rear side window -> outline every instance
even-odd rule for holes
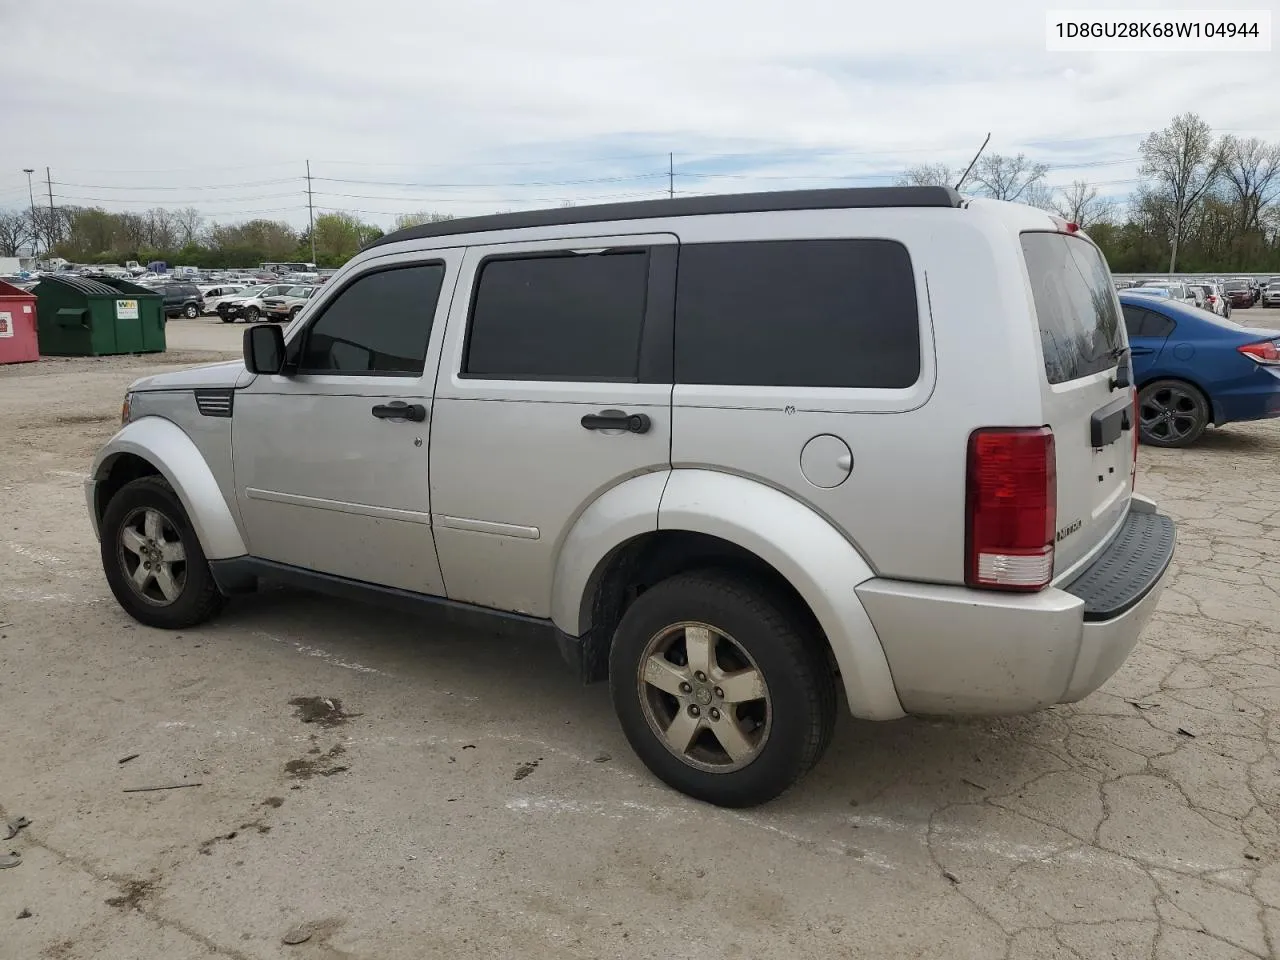
[[[681,246],[677,281],[675,367],[677,382],[688,384],[854,388],[906,388],[917,382],[921,369],[919,320],[914,273],[906,247],[889,240],[846,239],[696,244]]]
[[[463,375],[477,378],[597,381],[635,381],[638,377],[641,335],[645,313],[649,255],[647,250],[627,250],[585,255],[571,254],[489,260],[480,267],[462,370]]]
[[[307,331],[299,363],[300,373],[409,376],[421,374],[444,274],[443,264],[431,263],[379,271],[361,276],[337,294]]]
[[[1167,338],[1176,328],[1175,322],[1168,318],[1155,312],[1128,305],[1124,305],[1122,309],[1126,328],[1129,338],[1144,337]]]
[[[1108,269],[1099,251],[1089,241],[1059,233],[1032,232],[1022,234],[1020,239],[1032,290],[1041,339],[1045,370],[1049,382],[1055,384],[1090,376],[1113,368],[1124,345],[1120,313]]]

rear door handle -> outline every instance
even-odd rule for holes
[[[426,421],[427,411],[425,406],[421,404],[409,404],[403,401],[394,401],[388,404],[374,406],[371,411],[374,418],[387,419],[400,419],[418,422]]]
[[[617,430],[640,434],[647,433],[651,426],[651,418],[645,414],[629,414],[624,411],[611,409],[602,411],[598,414],[591,414],[583,416],[580,422],[585,429],[592,430]]]

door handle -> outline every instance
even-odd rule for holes
[[[618,410],[606,410],[596,414],[585,415],[581,419],[581,425],[587,430],[617,430],[640,434],[648,432],[651,426],[651,418],[645,414],[628,414],[624,411]]]
[[[1154,349],[1146,347],[1131,347],[1130,351],[1133,356],[1142,356],[1154,354]]]
[[[408,404],[403,401],[394,401],[388,404],[374,406],[371,411],[374,418],[387,419],[400,419],[423,423],[427,417],[427,411],[425,406],[421,404]]]

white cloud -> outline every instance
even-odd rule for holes
[[[911,163],[934,160],[962,166],[989,130],[994,151],[1026,151],[1055,165],[1054,183],[1084,176],[1124,193],[1135,176],[1139,136],[1186,109],[1198,111],[1216,128],[1280,139],[1273,95],[1280,83],[1274,54],[1046,54],[1043,8],[1010,0],[853,4],[836,0],[658,0],[628,5],[580,0],[438,2],[434,0],[160,2],[156,0],[62,0],[0,11],[10,81],[0,207],[27,201],[23,166],[52,167],[56,196],[118,209],[167,201],[235,220],[258,210],[304,222],[303,161],[311,157],[321,206],[363,209],[384,224],[395,211],[430,208],[460,213],[623,195],[659,195],[666,187],[666,152],[674,151],[678,170],[732,175],[676,178],[680,190],[772,189],[884,179]],[[864,177],[861,181],[821,181],[818,177]]]

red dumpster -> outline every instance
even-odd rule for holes
[[[4,281],[0,281],[0,364],[27,362],[39,360],[36,320],[36,296]]]

